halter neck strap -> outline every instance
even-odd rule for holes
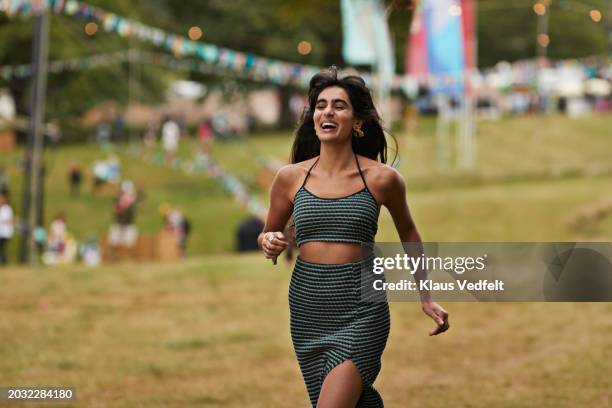
[[[359,161],[356,154],[354,152],[354,155],[356,163],[360,176],[362,179],[365,188],[368,189],[364,174],[359,163]],[[311,172],[318,162],[320,157],[320,155],[315,161],[309,168],[302,184],[302,187],[304,187],[308,178],[309,178]]]
[[[309,177],[312,170],[318,162],[320,157],[320,155],[310,167],[308,170],[306,175],[302,184],[302,187],[304,187],[308,178]]]
[[[368,189],[367,183],[366,182],[365,177],[359,163],[356,153],[354,153],[355,160],[361,177],[363,182],[366,189]]]

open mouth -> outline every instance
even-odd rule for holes
[[[337,128],[338,126],[338,125],[332,122],[323,122],[321,126],[322,129],[325,130],[333,130]]]

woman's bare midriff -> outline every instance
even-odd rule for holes
[[[314,241],[304,243],[299,247],[300,257],[303,261],[314,263],[329,264],[336,264],[356,262],[362,258],[362,251],[361,244],[327,242]]]

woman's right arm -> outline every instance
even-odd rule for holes
[[[287,248],[289,244],[283,233],[286,225],[293,211],[293,204],[290,198],[295,178],[295,165],[290,165],[292,164],[281,167],[273,180],[270,192],[270,206],[263,232],[259,234],[258,241],[259,248],[264,252],[264,256],[269,259],[274,259]]]

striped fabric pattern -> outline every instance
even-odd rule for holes
[[[359,191],[348,196],[337,198],[322,198],[315,195],[302,186],[296,194],[294,201],[294,211],[293,215],[296,235],[296,242],[298,246],[306,242],[315,241],[357,243],[366,243],[373,242],[377,231],[377,223],[379,212],[378,204],[366,187]]]
[[[298,257],[292,275],[289,290],[289,297],[291,334],[296,354],[306,385],[312,406],[316,407],[321,387],[326,376],[336,366],[347,360],[351,360],[359,370],[363,383],[363,392],[357,406],[361,408],[378,408],[384,406],[382,399],[372,385],[381,368],[381,356],[385,347],[390,328],[389,308],[386,302],[364,302],[360,300],[360,277],[362,266],[360,262],[339,264],[321,264],[306,262]]]

